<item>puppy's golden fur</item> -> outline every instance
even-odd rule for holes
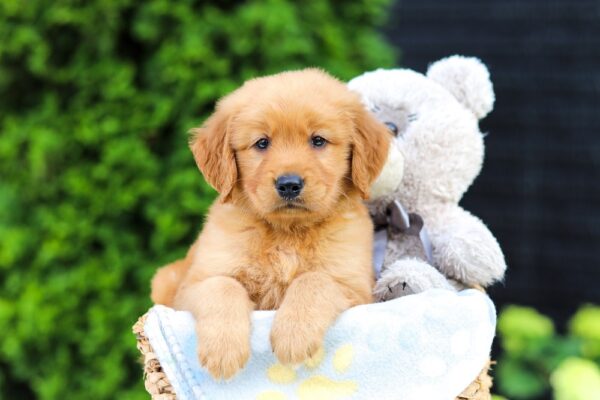
[[[282,363],[298,363],[313,355],[319,348],[327,328],[341,312],[352,306],[370,302],[373,282],[372,265],[372,224],[362,199],[368,196],[369,186],[379,173],[387,156],[389,141],[387,129],[373,118],[344,84],[314,68],[251,80],[219,102],[215,112],[201,128],[195,130],[191,145],[196,162],[208,182],[221,194],[211,208],[201,234],[185,258],[160,269],[152,281],[152,300],[192,312],[197,321],[200,363],[216,378],[228,378],[244,366],[249,356],[250,314],[253,309],[277,309],[271,333],[273,351]],[[298,175],[305,181],[300,197],[291,201],[283,199],[277,194],[274,183],[279,176],[292,173]],[[313,140],[316,135],[326,139],[325,146],[315,146]],[[257,148],[259,139],[266,139],[270,142],[266,149]]]

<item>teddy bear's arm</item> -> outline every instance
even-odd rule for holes
[[[481,220],[458,206],[449,206],[440,210],[426,221],[433,248],[434,263],[445,275],[469,286],[479,285],[485,287],[503,279],[506,268],[505,258],[496,239]]]
[[[419,293],[429,289],[438,288],[450,290],[454,289],[445,277],[436,269],[424,261],[413,258],[403,258],[396,261],[385,269],[382,275],[376,283],[373,295],[377,301],[385,301],[411,294]]]

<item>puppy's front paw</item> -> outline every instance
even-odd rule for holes
[[[323,339],[323,333],[319,331],[316,325],[284,317],[280,318],[276,317],[271,332],[270,339],[273,351],[279,361],[283,364],[298,364],[314,356],[321,347]]]
[[[244,367],[249,358],[250,354],[249,332],[244,329],[236,329],[236,327],[220,328],[203,324],[197,326],[196,330],[198,335],[198,357],[201,365],[216,379],[228,379],[232,377],[240,370]]]

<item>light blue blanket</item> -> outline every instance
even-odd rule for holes
[[[494,306],[486,295],[475,290],[466,290],[458,293],[441,290],[431,290],[420,294],[408,296],[388,302],[355,307],[343,313],[326,335],[324,351],[308,363],[293,368],[280,365],[272,353],[269,341],[269,332],[274,314],[273,310],[253,312],[252,355],[245,369],[228,382],[216,382],[200,366],[196,357],[196,338],[191,314],[170,309],[163,306],[155,306],[149,311],[144,330],[179,399],[224,400],[254,399],[259,400],[329,400],[354,399],[451,400],[463,391],[477,376],[488,360],[495,329],[496,315]]]

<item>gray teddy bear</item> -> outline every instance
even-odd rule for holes
[[[425,76],[409,69],[378,70],[360,75],[348,83],[349,88],[360,94],[366,107],[388,126],[395,137],[384,170],[373,186],[369,206],[375,222],[381,228],[376,234],[375,264],[382,267],[374,292],[377,300],[387,300],[433,288],[460,289],[467,287],[486,287],[503,278],[506,267],[505,259],[497,241],[482,221],[458,205],[461,198],[481,170],[484,153],[483,136],[477,122],[491,111],[494,103],[494,93],[487,68],[476,58],[453,56],[433,63]]]

